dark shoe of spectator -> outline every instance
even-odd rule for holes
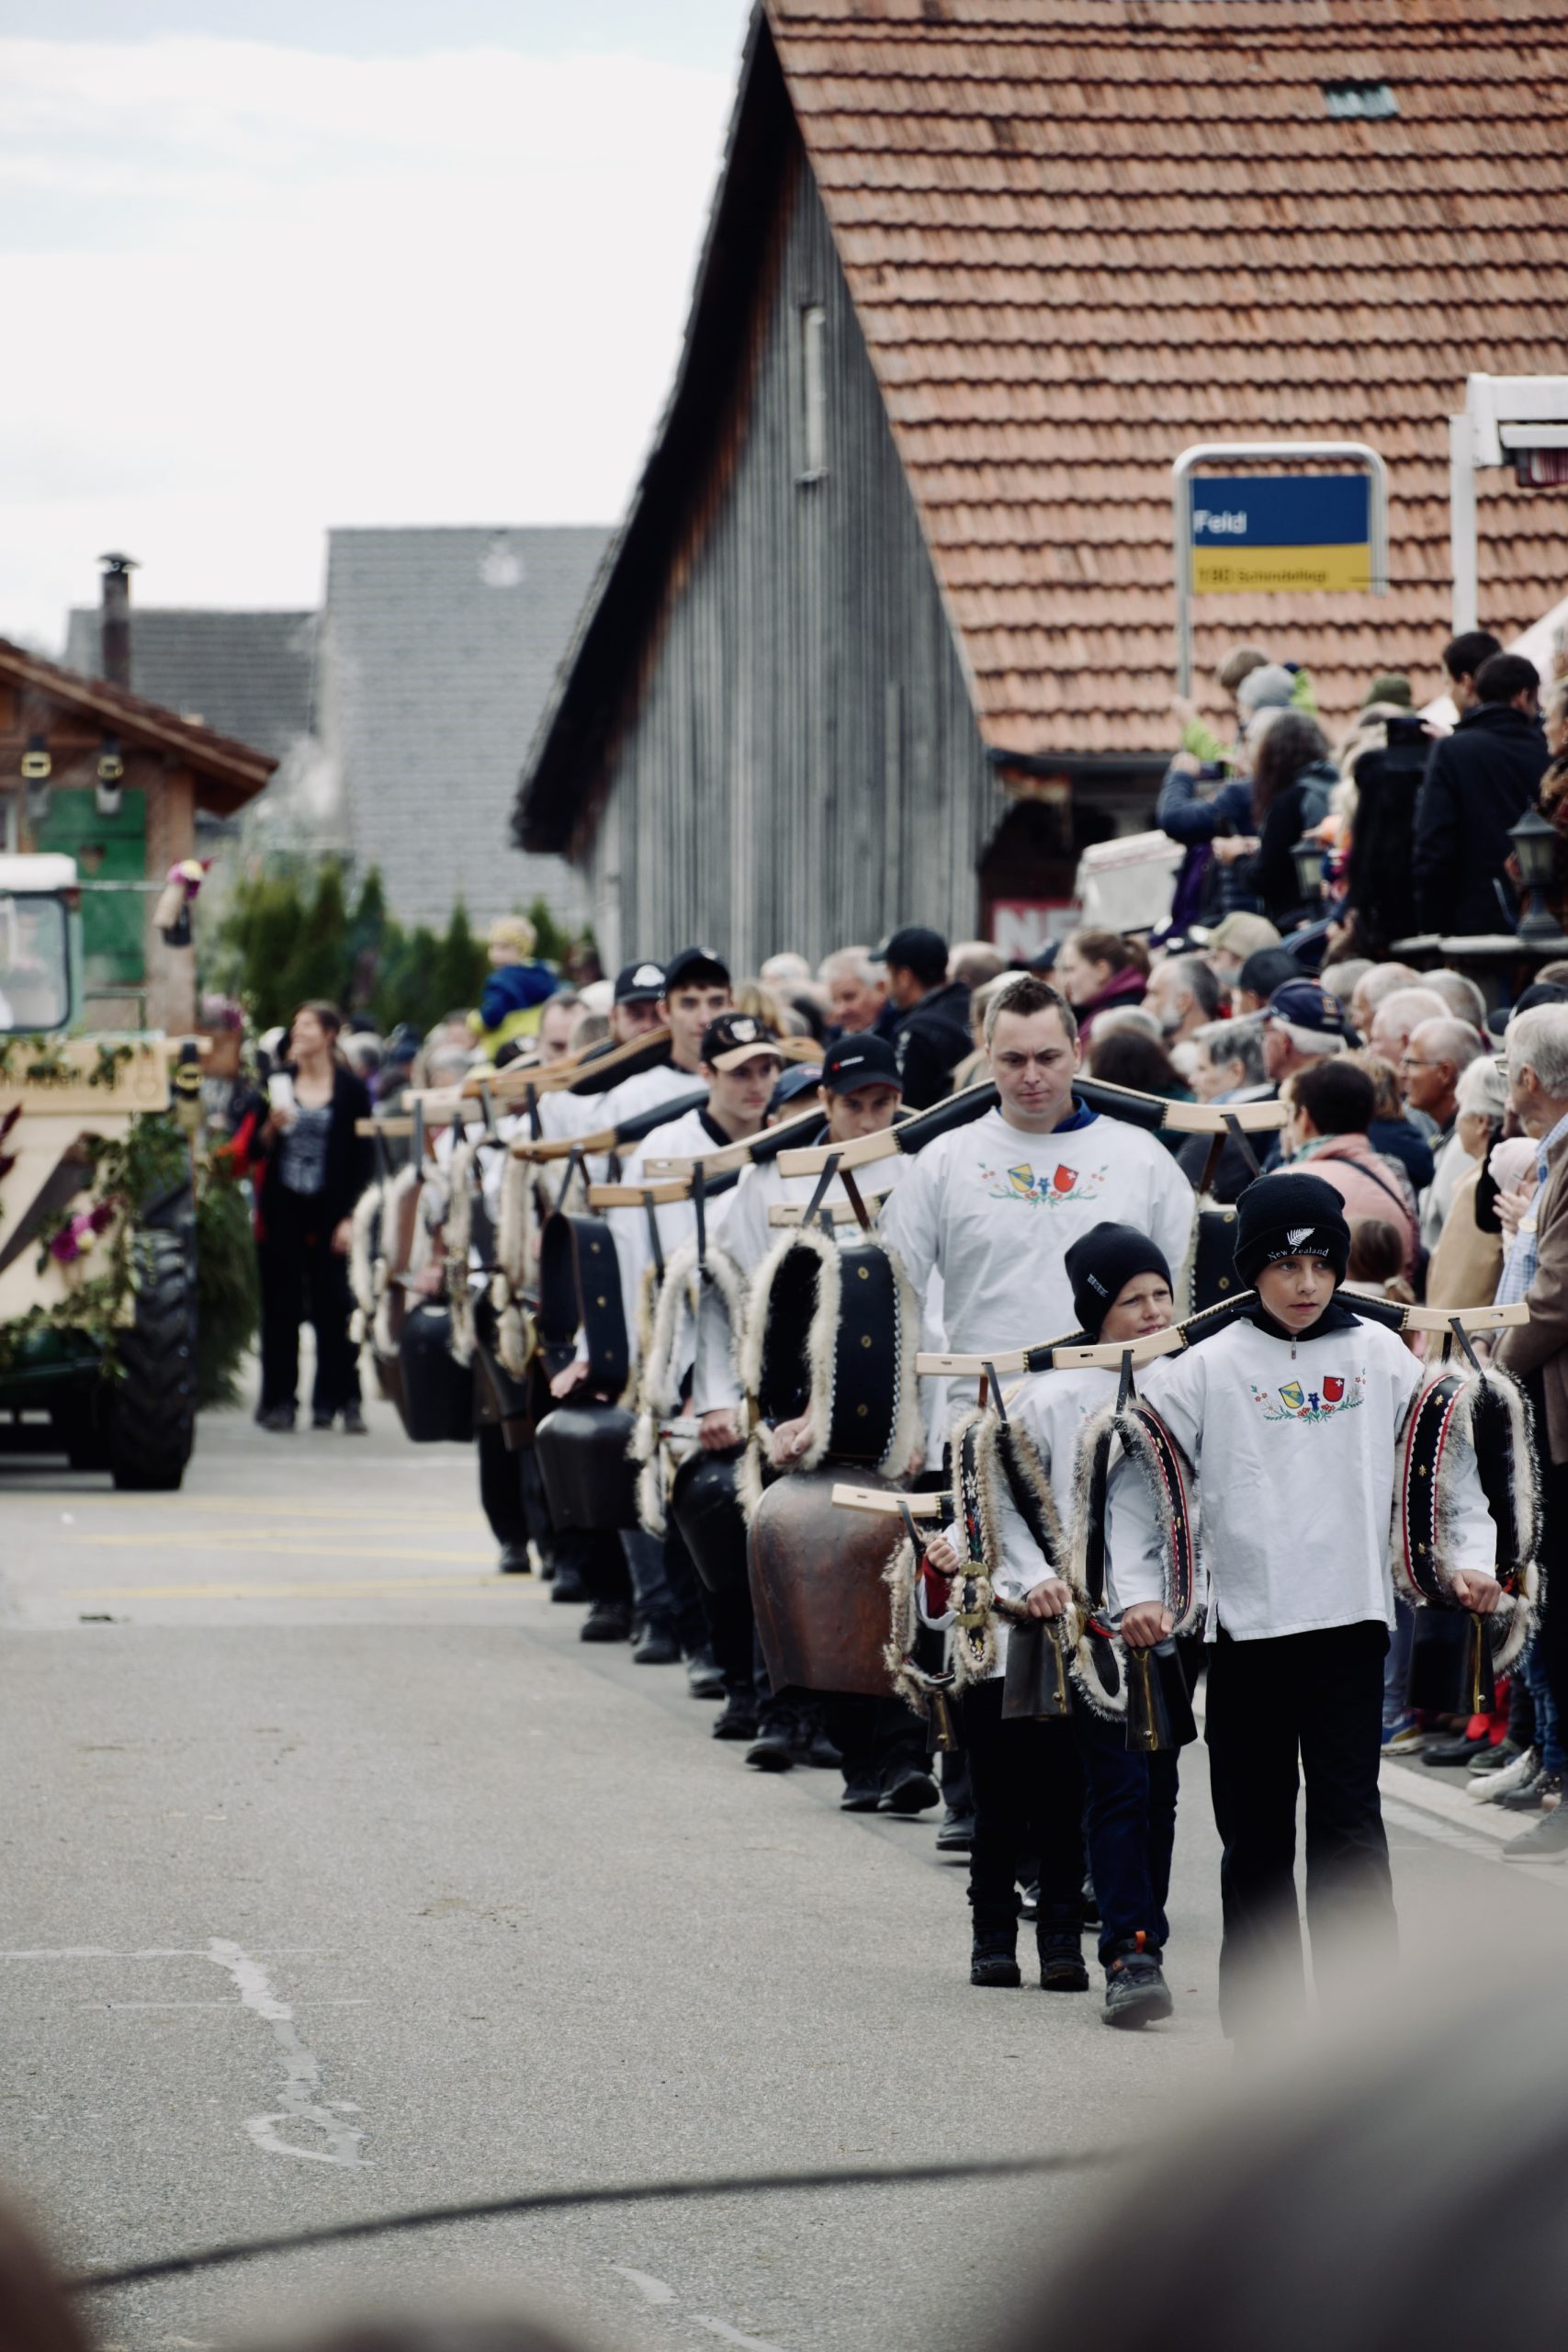
[[[263,1430],[272,1433],[293,1433],[296,1423],[296,1408],[281,1406],[270,1408],[258,1416],[258,1424]]]
[[[1031,1920],[1038,1917],[1039,1886],[1037,1878],[1032,1878],[1023,1882],[1021,1888],[1021,1917]]]
[[[607,1644],[627,1641],[630,1634],[630,1611],[626,1604],[616,1600],[600,1600],[593,1603],[580,1631],[580,1638],[585,1642]]]
[[[726,1695],[726,1687],[722,1672],[710,1649],[703,1648],[693,1652],[686,1659],[686,1671],[689,1693],[694,1699],[707,1700],[723,1699]]]
[[[780,1714],[761,1724],[757,1736],[747,1749],[745,1761],[750,1766],[765,1772],[781,1772],[791,1769],[795,1759],[792,1750],[794,1724],[790,1716]]]
[[[1123,2029],[1141,2029],[1145,2023],[1171,2016],[1174,2005],[1161,1969],[1161,1954],[1157,1947],[1140,1947],[1136,1943],[1117,1946],[1106,1965],[1106,1985],[1101,2015],[1106,2024]]]
[[[910,1816],[934,1806],[939,1801],[939,1792],[935,1781],[925,1768],[911,1764],[899,1768],[885,1788],[881,1801],[881,1809],[898,1815]]]
[[[1422,1753],[1423,1766],[1435,1768],[1468,1767],[1483,1755],[1491,1752],[1492,1744],[1487,1735],[1483,1733],[1476,1739],[1461,1734],[1458,1738],[1435,1743]]]
[[[1016,1954],[1017,1921],[1011,1916],[992,1916],[987,1908],[976,1911],[972,1947],[970,1980],[973,1986],[1015,1988],[1022,1983]]]
[[[1555,1809],[1542,1812],[1538,1821],[1521,1836],[1510,1841],[1503,1849],[1502,1859],[1506,1860],[1527,1861],[1534,1860],[1561,1861],[1568,1857],[1568,1807],[1560,1804]]]
[[[967,1853],[972,1846],[975,1824],[973,1813],[959,1811],[949,1804],[937,1829],[935,1843],[938,1852]]]
[[[1088,1972],[1083,1960],[1080,1936],[1063,1930],[1043,1928],[1037,1919],[1036,1931],[1041,1988],[1052,1992],[1086,1991],[1089,1985]]]
[[[1542,1810],[1542,1799],[1549,1789],[1554,1793],[1561,1792],[1562,1775],[1549,1774],[1543,1768],[1518,1788],[1502,1793],[1497,1800],[1499,1806],[1507,1811],[1529,1812]]]
[[[498,1565],[501,1573],[510,1575],[526,1575],[531,1573],[531,1559],[526,1543],[514,1543],[502,1545]]]
[[[643,1628],[632,1649],[633,1661],[639,1665],[672,1665],[681,1663],[682,1656],[679,1643],[671,1628],[657,1624],[649,1624]]]
[[[1488,1775],[1503,1770],[1528,1751],[1509,1736],[1503,1739],[1472,1759],[1469,1769],[1472,1777]]]
[[[846,1776],[844,1792],[840,1803],[840,1809],[850,1813],[874,1813],[878,1810],[881,1794],[879,1776],[875,1772],[863,1770]]]
[[[750,1741],[756,1736],[757,1720],[754,1706],[740,1694],[732,1694],[713,1722],[712,1736],[717,1739],[728,1741]]]
[[[341,1418],[342,1429],[344,1434],[368,1434],[361,1405],[357,1403],[352,1403],[344,1408]]]
[[[552,1603],[584,1603],[590,1598],[580,1571],[574,1566],[558,1561],[550,1596]]]
[[[312,1431],[330,1431],[333,1425],[333,1414],[330,1411],[313,1410],[311,1419]]]
[[[1082,1888],[1083,1919],[1086,1927],[1099,1925],[1100,1918],[1097,1896],[1091,1873],[1086,1872]]]

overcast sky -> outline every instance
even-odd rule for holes
[[[747,0],[0,0],[0,305],[10,327],[0,388],[0,633],[57,650],[68,605],[95,602],[99,552],[120,548],[141,561],[133,594],[147,605],[312,605],[321,591],[324,531],[333,524],[612,522],[620,514],[668,389],[730,101]]]

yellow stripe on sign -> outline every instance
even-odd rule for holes
[[[62,1535],[53,1539],[62,1545],[81,1548],[215,1552],[225,1555],[263,1553],[270,1556],[291,1558],[342,1557],[384,1560],[403,1559],[475,1566],[484,1565],[491,1555],[479,1551],[396,1545],[374,1543],[361,1544],[313,1544],[299,1540],[294,1534],[273,1537],[263,1532],[258,1535],[218,1543],[197,1532],[106,1533]]]
[[[295,1600],[347,1597],[396,1597],[437,1593],[504,1592],[526,1580],[494,1574],[486,1577],[410,1577],[396,1579],[355,1579],[306,1583],[188,1583],[141,1587],[65,1588],[61,1597],[106,1601],[171,1600]]]
[[[1280,548],[1194,548],[1192,559],[1193,593],[1248,593],[1369,592],[1371,587],[1371,552],[1367,545],[1331,545]]]

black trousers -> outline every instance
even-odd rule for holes
[[[1306,1797],[1306,1907],[1317,1989],[1325,2005],[1349,2007],[1370,1967],[1379,1975],[1393,1962],[1397,1939],[1388,1854],[1379,1797],[1382,1674],[1389,1635],[1379,1621],[1269,1639],[1235,1643],[1223,1633],[1210,1651],[1206,1731],[1214,1815],[1223,1843],[1220,2015],[1228,2037],[1266,2030],[1271,2003],[1299,2007],[1303,1995],[1303,1954],[1294,1876],[1298,1790],[1304,1775]]]
[[[256,1245],[262,1305],[262,1412],[297,1406],[299,1327],[307,1313],[315,1333],[317,1360],[312,1398],[313,1413],[333,1413],[361,1400],[356,1351],[348,1335],[353,1304],[346,1258],[332,1249],[332,1232],[314,1196],[298,1194],[278,1184],[267,1195],[265,1238]]]
[[[902,1700],[841,1692],[823,1694],[821,1702],[828,1737],[840,1752],[845,1787],[862,1784],[886,1790],[912,1770],[928,1770],[926,1727]]]
[[[1082,1827],[1083,1791],[1079,1755],[1072,1721],[1002,1720],[1003,1679],[998,1675],[966,1688],[962,1700],[962,1730],[976,1806],[968,1891],[977,1924],[1017,1915],[1016,1867],[1021,1853],[1038,1855],[1040,1868],[1039,1929],[1041,1934],[1081,1932],[1084,1860]]]
[[[525,1507],[522,1465],[528,1456],[523,1452],[507,1450],[499,1422],[476,1422],[475,1434],[481,1504],[498,1545],[525,1545],[530,1532]]]

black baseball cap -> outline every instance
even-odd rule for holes
[[[679,951],[663,968],[663,993],[667,996],[678,986],[700,984],[729,985],[731,977],[728,967],[716,951],[702,945],[692,945]]]
[[[948,944],[941,933],[931,928],[912,925],[898,928],[874,951],[876,959],[885,965],[911,970],[922,982],[945,978],[948,962]]]
[[[654,1001],[664,995],[666,985],[666,975],[663,967],[652,960],[644,960],[624,967],[615,980],[613,1001],[618,1004]]]
[[[836,1094],[847,1094],[871,1085],[891,1085],[902,1091],[902,1081],[894,1052],[886,1039],[869,1033],[850,1033],[837,1039],[825,1055],[820,1081],[823,1087]]]
[[[763,1053],[784,1062],[776,1033],[766,1023],[753,1015],[732,1012],[720,1014],[705,1028],[700,1047],[700,1060],[718,1070],[731,1069]]]

